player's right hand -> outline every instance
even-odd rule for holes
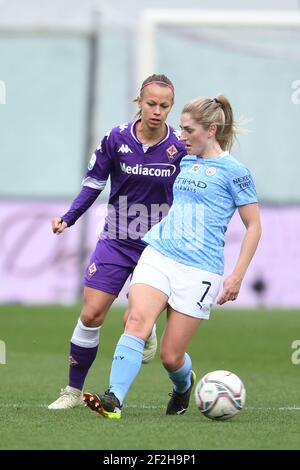
[[[58,235],[64,231],[67,226],[67,225],[60,217],[56,217],[52,219],[52,229],[53,233]]]

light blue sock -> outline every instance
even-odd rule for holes
[[[168,372],[169,377],[173,383],[174,389],[177,392],[182,394],[183,393],[187,391],[187,390],[191,385],[191,376],[192,362],[190,357],[186,352],[185,355],[185,361],[182,367],[177,370],[172,372]]]
[[[109,391],[114,393],[121,405],[132,383],[138,374],[141,366],[145,342],[140,338],[126,334],[123,334],[120,338],[115,351],[110,376],[110,382]]]

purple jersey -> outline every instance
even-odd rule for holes
[[[106,219],[106,223],[100,238],[109,238],[130,241],[130,245],[143,244],[141,237],[155,224],[165,216],[173,201],[172,187],[179,170],[180,161],[186,154],[185,146],[180,139],[180,132],[175,130],[170,126],[166,125],[166,137],[156,145],[150,146],[143,145],[138,139],[135,132],[135,122],[124,124],[114,128],[106,135],[90,159],[86,176],[83,182],[83,186],[99,190],[103,190],[109,175],[111,179],[111,189],[108,204],[108,211]]]

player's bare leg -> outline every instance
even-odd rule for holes
[[[144,349],[142,362],[143,364],[147,364],[153,360],[155,356],[157,349],[157,341],[156,328],[156,324],[154,324],[151,332],[150,335],[145,342],[145,346]],[[125,312],[123,319],[124,327],[124,329],[128,318],[128,308]]]
[[[84,392],[84,402],[90,410],[97,412],[105,418],[116,419],[120,419],[123,402],[131,384],[140,370],[145,341],[149,336],[153,325],[162,311],[166,308],[168,296],[159,290],[144,284],[135,284],[130,288],[129,305],[129,315],[126,324],[125,332],[120,338],[115,351],[109,381],[110,385],[109,389],[102,395],[91,392]],[[150,303],[147,299],[151,299]]]
[[[170,307],[168,309],[168,319],[166,327],[161,340],[161,360],[173,383],[173,389],[170,395],[171,397],[167,405],[166,414],[171,415],[176,415],[184,414],[188,408],[192,389],[196,379],[196,375],[191,368],[191,360],[186,351],[191,340],[201,322],[200,319],[181,314]]]

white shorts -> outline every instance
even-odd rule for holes
[[[154,287],[165,293],[168,297],[168,303],[174,310],[193,317],[201,319],[209,319],[211,307],[219,291],[222,277],[220,275],[202,270],[191,266],[185,265],[163,255],[151,246],[147,246],[143,252],[133,273],[130,285],[141,283]]]

